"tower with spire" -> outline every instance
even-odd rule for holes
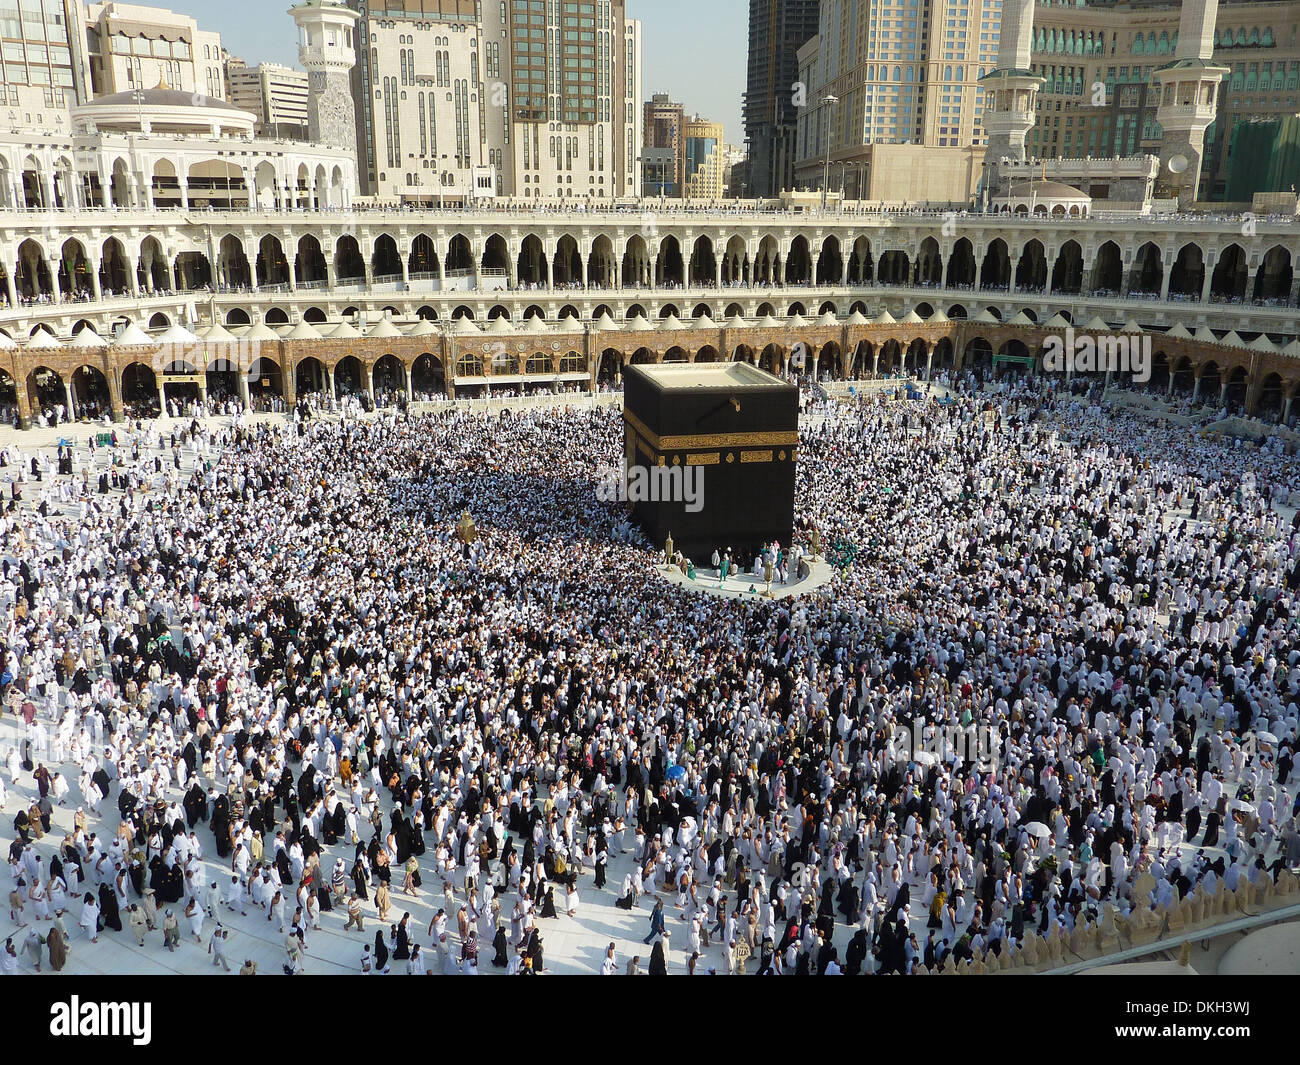
[[[306,0],[288,10],[299,29],[299,61],[308,73],[308,130],[310,140],[333,148],[355,151],[357,146],[355,127],[355,106],[352,98],[350,76],[356,61],[356,27],[359,17],[357,13],[332,0]]]
[[[1159,188],[1167,195],[1177,197],[1180,208],[1190,207],[1198,198],[1206,129],[1215,120],[1220,82],[1230,72],[1227,68],[1214,65],[1212,59],[1218,0],[1187,0],[1182,4],[1175,59],[1152,73],[1158,98],[1156,117],[1162,129]]]
[[[986,110],[983,122],[989,138],[984,157],[982,187],[986,193],[991,193],[999,187],[999,164],[1006,159],[1022,163],[1026,156],[1024,140],[1036,122],[1035,109],[1037,93],[1045,82],[1030,69],[1030,60],[1033,25],[1033,0],[1006,0],[1003,5],[998,51],[997,67],[979,79],[985,93]]]

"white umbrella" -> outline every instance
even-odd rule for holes
[[[912,760],[919,765],[930,766],[934,764],[936,760],[935,755],[927,751],[917,751],[912,755]]]
[[[1265,731],[1255,733],[1257,739],[1261,742],[1277,745],[1279,739],[1272,733]]]
[[[1050,836],[1050,831],[1046,825],[1037,821],[1033,821],[1027,823],[1022,826],[1026,833],[1032,837],[1038,839],[1044,839]]]

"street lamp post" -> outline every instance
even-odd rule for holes
[[[829,94],[823,98],[823,102],[832,108],[832,119],[827,123],[826,132],[826,146],[824,156],[824,163],[822,193],[821,205],[824,211],[827,204],[829,181],[830,148],[832,133],[833,109],[834,105],[839,102],[838,97]]]

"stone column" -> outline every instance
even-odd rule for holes
[[[101,262],[96,260],[92,263],[91,276],[92,291],[95,301],[101,301],[102,295],[100,277]]]
[[[1160,300],[1167,301],[1169,297],[1169,291],[1172,273],[1172,265],[1165,267],[1162,260],[1162,276],[1160,292]]]
[[[282,397],[286,403],[286,407],[291,411],[296,402],[296,375],[292,355],[282,349],[282,355],[279,363],[282,382]]]
[[[182,208],[188,210],[190,206],[188,194],[188,182],[186,176],[180,176],[178,180],[180,199],[180,204]]]
[[[160,414],[165,417],[167,413],[165,386],[160,377],[157,384],[158,395],[160,406]]]
[[[28,430],[31,426],[31,406],[25,376],[20,376],[16,383],[16,391],[19,428]]]
[[[69,421],[76,421],[76,407],[71,382],[65,379],[64,384],[65,395]]]
[[[1204,262],[1204,275],[1200,299],[1201,303],[1208,303],[1210,298],[1213,273],[1215,262],[1207,258]]]

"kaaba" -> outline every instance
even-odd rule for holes
[[[775,541],[789,546],[793,531],[796,450],[798,443],[798,388],[748,363],[629,365],[624,368],[624,399],[626,496],[642,529],[656,547],[662,548],[670,533],[676,549],[700,565],[708,565],[714,550],[732,549],[735,561],[750,561],[761,545]]]

